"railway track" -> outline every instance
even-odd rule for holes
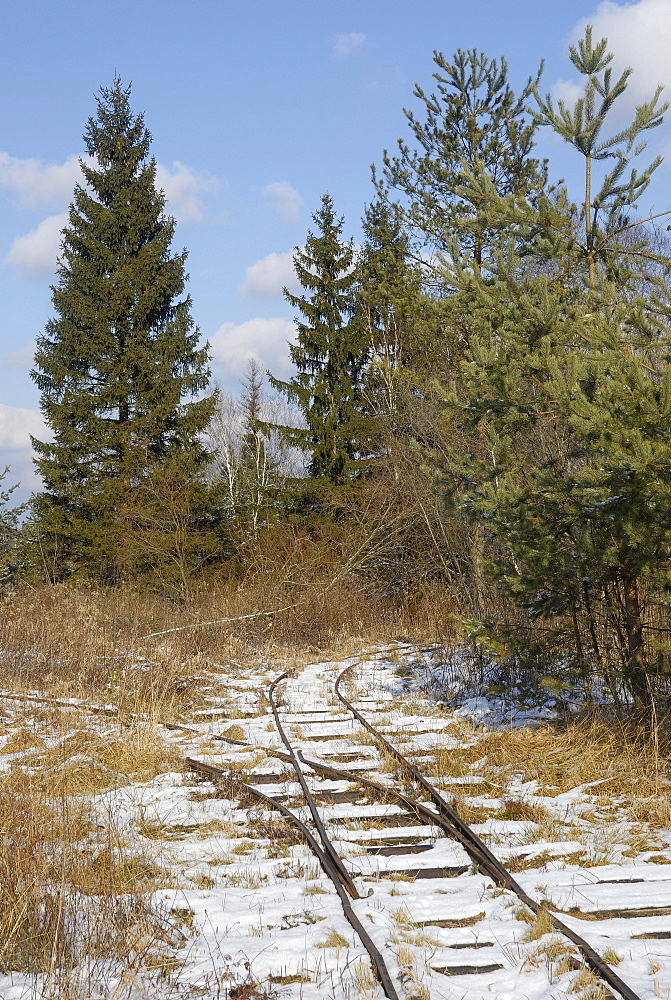
[[[369,955],[374,975],[388,1000],[452,997],[458,983],[461,996],[480,996],[493,989],[496,995],[508,995],[511,966],[520,962],[511,962],[511,949],[519,946],[519,907],[539,929],[553,934],[554,952],[572,974],[587,970],[602,983],[600,995],[642,1000],[574,926],[577,918],[560,916],[550,900],[538,899],[509,871],[463,819],[446,796],[397,745],[366,718],[365,705],[353,703],[342,690],[352,669],[351,665],[339,674],[331,691],[322,691],[305,676],[297,678],[282,673],[268,688],[267,697],[275,726],[285,748],[271,753],[294,770],[295,782],[287,783],[286,775],[264,776],[265,792],[253,772],[237,785],[242,795],[251,796],[266,808],[279,810],[299,831],[335,888],[345,915]],[[231,773],[189,757],[188,767],[214,783],[232,780]],[[421,975],[416,954],[432,954]],[[344,711],[336,713],[330,703],[335,695]],[[485,926],[494,941],[483,940],[480,925]],[[462,887],[468,906],[459,901]]]
[[[403,663],[393,665],[386,650],[363,656],[344,670],[337,664],[314,664],[260,683],[258,667],[229,680],[223,694],[214,687],[210,706],[194,714],[193,726],[167,725],[189,768],[212,783],[212,789],[173,789],[163,820],[151,787],[137,792],[140,837],[175,839],[175,869],[184,871],[179,852],[191,870],[174,913],[192,912],[195,927],[216,908],[233,956],[224,968],[246,988],[247,958],[255,964],[255,977],[280,986],[283,1000],[368,997],[479,1000],[485,995],[558,999],[569,992],[584,1000],[613,996],[631,1000],[671,999],[671,866],[671,851],[621,851],[601,869],[589,843],[579,855],[571,832],[586,803],[584,793],[576,789],[575,807],[555,837],[530,829],[506,830],[497,818],[510,797],[522,804],[521,783],[473,763],[465,774],[446,760],[472,738],[448,716],[426,714],[424,701],[411,708],[412,697],[402,693]],[[94,734],[78,731],[64,741],[63,761],[98,742]],[[99,718],[116,714],[116,708],[61,701],[54,704]],[[378,984],[371,990],[359,989],[350,971],[365,960]],[[528,802],[565,807],[558,801],[529,787],[522,795]],[[190,878],[203,879],[204,897],[188,887]],[[212,926],[210,938],[217,941],[222,925]],[[218,902],[206,902],[210,884]],[[229,727],[236,714],[245,726]],[[568,810],[572,792],[561,793]]]

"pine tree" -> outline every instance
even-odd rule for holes
[[[589,284],[595,288],[598,269],[611,275],[622,266],[624,256],[657,259],[647,248],[645,241],[633,246],[621,239],[633,226],[630,213],[649,184],[653,173],[663,160],[659,155],[639,174],[635,168],[629,169],[632,160],[645,150],[646,144],[642,139],[643,133],[662,124],[668,102],[659,104],[663,86],[659,86],[650,100],[636,107],[633,121],[610,136],[604,137],[603,130],[613,106],[626,90],[632,70],[628,68],[613,82],[611,64],[614,55],[608,52],[605,38],[594,44],[592,38],[592,28],[589,24],[577,46],[570,46],[570,60],[585,80],[583,94],[571,108],[561,99],[555,108],[551,95],[541,98],[536,84],[533,89],[539,108],[538,123],[549,126],[584,157],[584,195],[581,206],[582,235],[574,242],[579,257],[586,266]],[[595,165],[611,161],[613,166],[603,174],[599,188],[595,186],[593,172]]]
[[[316,235],[310,232],[304,248],[296,251],[294,262],[296,273],[305,292],[303,296],[291,294],[285,288],[285,298],[303,314],[298,321],[298,343],[289,347],[297,373],[289,382],[270,377],[271,384],[300,409],[306,421],[306,429],[282,428],[289,441],[310,451],[309,475],[316,478],[323,477],[339,485],[355,475],[367,450],[368,430],[362,393],[370,351],[363,326],[355,311],[354,288],[356,279],[353,244],[342,242],[343,219],[336,219],[331,198],[326,194],[313,218],[318,228]]]
[[[86,186],[77,185],[63,237],[57,284],[52,289],[55,313],[39,340],[33,377],[41,393],[41,409],[54,436],[53,442],[34,441],[36,464],[46,488],[34,501],[34,519],[44,544],[52,545],[60,572],[82,572],[110,582],[119,574],[117,555],[123,543],[118,513],[157,468],[183,466],[185,480],[197,479],[207,457],[200,438],[213,410],[213,397],[197,398],[209,384],[208,350],[197,346],[199,333],[191,320],[189,295],[184,295],[186,251],[174,255],[170,248],[176,222],[164,214],[165,196],[155,186],[156,165],[149,155],[151,139],[142,115],[131,112],[129,90],[116,77],[111,88],[102,88],[97,99],[97,114],[88,121],[84,139],[93,163],[80,162]]]
[[[416,234],[418,244],[450,255],[456,242],[460,256],[466,257],[476,271],[486,267],[499,242],[500,232],[510,224],[493,221],[487,211],[486,199],[476,186],[463,182],[473,175],[486,175],[499,195],[518,194],[533,201],[546,184],[546,166],[532,156],[535,126],[524,111],[526,103],[541,73],[530,79],[517,97],[508,83],[508,68],[505,59],[499,61],[475,50],[457,50],[449,63],[440,51],[434,53],[436,93],[428,94],[417,84],[413,95],[423,103],[423,116],[404,110],[418,148],[413,149],[401,139],[398,143],[399,155],[393,158],[385,151],[378,192],[386,196],[389,189],[401,192],[404,224]]]
[[[543,672],[596,674],[607,681],[615,698],[630,697],[649,707],[671,665],[666,607],[671,595],[671,450],[671,355],[669,286],[647,267],[649,261],[668,275],[669,259],[628,238],[635,226],[629,217],[656,164],[639,176],[634,169],[625,177],[631,159],[642,151],[641,133],[656,125],[664,108],[658,106],[659,93],[637,110],[632,124],[609,139],[600,137],[607,113],[626,85],[628,71],[613,85],[605,39],[593,47],[590,28],[571,57],[587,78],[585,94],[572,110],[541,100],[542,115],[585,156],[585,195],[581,219],[564,191],[555,203],[541,196],[536,205],[498,194],[493,184],[479,188],[489,195],[486,210],[495,218],[514,218],[517,226],[486,274],[473,271],[468,253],[453,256],[452,280],[464,302],[471,302],[471,331],[460,375],[453,380],[447,410],[465,441],[479,441],[479,447],[454,448],[443,470],[455,510],[469,516],[482,541],[479,555],[501,600],[489,618],[480,613],[476,634],[509,659],[535,660]],[[592,186],[592,160],[615,159],[595,196]]]
[[[457,455],[448,474],[461,505],[487,533],[488,570],[508,604],[508,620],[491,619],[483,634],[494,637],[512,657],[535,648],[547,670],[558,666],[604,677],[617,698],[626,692],[642,704],[651,703],[657,679],[671,669],[671,652],[660,627],[671,592],[671,346],[668,317],[671,305],[618,299],[616,287],[602,282],[599,294],[543,276],[517,283],[509,279],[480,289],[479,331],[470,344],[459,397],[451,402],[466,427],[478,427],[487,445],[481,457]]]
[[[588,74],[585,95],[570,112],[561,104],[557,120],[586,158],[583,240],[576,236],[568,197],[557,202],[567,213],[563,221],[540,200],[535,225],[530,207],[525,222],[537,237],[526,242],[522,259],[513,240],[488,276],[472,274],[466,258],[459,276],[473,303],[473,327],[459,385],[451,393],[451,412],[467,433],[477,431],[484,442],[480,454],[455,455],[451,472],[453,498],[487,536],[485,550],[489,571],[508,607],[507,617],[489,620],[483,632],[511,657],[535,650],[546,669],[550,664],[605,678],[616,698],[625,695],[650,706],[660,677],[670,670],[671,656],[661,623],[671,590],[671,452],[668,445],[671,430],[670,297],[664,283],[648,275],[641,295],[635,258],[670,264],[641,246],[619,245],[631,225],[629,216],[653,169],[622,179],[630,159],[642,150],[639,133],[656,124],[658,95],[637,110],[633,125],[608,140],[599,138],[607,111],[626,86],[627,73],[611,86],[606,40],[593,47],[589,28],[572,57]],[[590,160],[612,157],[617,161],[593,195]],[[516,205],[490,191],[493,214],[513,213]],[[543,266],[533,266],[533,246],[544,249]],[[543,106],[548,118],[555,114],[548,98]]]

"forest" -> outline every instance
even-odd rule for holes
[[[371,201],[363,211],[364,242],[355,245],[328,192],[314,211],[312,228],[293,259],[301,293],[285,293],[297,321],[297,338],[289,347],[295,374],[283,381],[251,361],[238,399],[214,387],[186,288],[186,252],[172,249],[175,226],[157,186],[150,133],[121,78],[101,90],[85,131],[84,186],[75,187],[53,289],[53,313],[38,341],[33,373],[51,438],[33,443],[43,487],[23,509],[12,508],[12,470],[2,476],[2,598],[7,610],[22,601],[70,601],[73,589],[104,601],[141,600],[163,621],[190,627],[225,620],[251,643],[333,644],[339,636],[403,636],[468,649],[474,663],[492,665],[486,680],[609,705],[654,717],[667,704],[671,664],[671,254],[666,213],[641,219],[636,207],[661,159],[645,159],[646,133],[662,124],[667,107],[659,89],[625,121],[620,110],[631,71],[614,76],[607,42],[587,30],[569,55],[583,92],[572,106],[540,90],[540,70],[515,94],[506,62],[473,50],[434,55],[434,81],[414,90],[415,111],[406,111],[408,132],[373,168]],[[579,191],[551,179],[551,164],[534,156],[539,129],[551,129],[571,148],[584,178]]]

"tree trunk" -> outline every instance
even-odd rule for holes
[[[622,576],[624,603],[624,629],[627,645],[627,681],[637,704],[647,706],[650,702],[650,692],[645,667],[643,625],[637,575],[625,571]]]

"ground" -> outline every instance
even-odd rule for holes
[[[2,1000],[44,997],[207,997],[353,1000],[383,996],[330,882],[305,844],[279,815],[238,797],[242,778],[306,815],[290,767],[271,754],[282,746],[267,703],[267,684],[288,669],[280,707],[288,733],[307,755],[345,767],[376,768],[384,781],[398,785],[402,777],[333,696],[332,682],[345,665],[352,664],[354,680],[348,689],[367,717],[432,778],[532,897],[556,909],[642,998],[671,997],[671,811],[663,762],[627,741],[625,729],[593,719],[558,725],[559,707],[548,701],[532,706],[512,697],[463,697],[462,661],[435,648],[391,642],[330,657],[274,651],[225,664],[203,659],[183,672],[200,694],[191,706],[170,714],[120,712],[115,694],[133,672],[151,669],[151,660],[122,664],[106,701],[57,696],[45,688],[6,689],[2,694],[3,909],[0,991]],[[355,909],[384,953],[402,997],[444,998],[603,996],[603,988],[578,964],[576,950],[516,900],[474,869],[462,848],[432,827],[408,827],[397,805],[348,796],[346,782],[329,781],[320,786],[331,836],[363,891]],[[184,764],[188,756],[222,768],[230,775],[222,787],[201,779]],[[453,870],[453,877],[416,878],[417,868]]]

